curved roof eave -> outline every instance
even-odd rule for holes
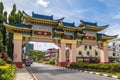
[[[59,23],[57,22],[60,20],[50,20],[48,19],[36,18],[29,15],[24,12],[23,14],[25,14],[22,16],[27,17],[28,17],[32,19],[39,20],[50,21]]]

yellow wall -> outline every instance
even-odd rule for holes
[[[17,40],[22,40],[22,34],[20,33],[14,33],[14,39]]]
[[[119,57],[116,53],[115,56],[113,56],[114,51],[109,50],[108,53],[109,53],[109,57],[113,57],[113,58],[118,57]]]
[[[78,42],[75,40],[69,40],[61,39],[61,43],[67,43],[72,44],[76,44]]]
[[[103,44],[103,46],[108,46],[108,42],[106,41],[104,41]]]
[[[84,57],[89,57],[91,55],[93,57],[95,57],[95,55],[95,49],[98,53],[98,56],[96,56],[97,57],[100,57],[100,51],[97,47],[93,46],[92,47],[90,51],[89,46],[88,44],[87,47],[86,51],[84,46],[86,45],[81,45],[81,46],[77,48],[77,56],[81,56],[79,55],[79,51],[82,51],[83,58]],[[91,52],[90,53],[90,55],[89,56],[87,55],[87,51]]]
[[[75,57],[82,57],[79,55],[79,51],[83,51],[82,52],[83,57],[88,57],[91,55],[93,57],[95,57],[95,53],[95,49],[98,53],[98,56],[96,56],[97,57],[100,57],[100,49],[94,46],[93,45],[91,51],[89,48],[89,44],[86,50],[85,51],[85,47],[84,46],[86,45],[81,45],[81,46],[77,48],[77,56]],[[113,57],[113,58],[118,57],[117,53],[114,57],[113,55],[114,52],[112,51],[108,51],[108,55],[109,57]],[[89,56],[87,55],[87,51],[90,51],[90,55]]]

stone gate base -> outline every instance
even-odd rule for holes
[[[13,64],[15,64],[17,68],[22,68],[23,67],[22,64],[24,63],[20,62],[13,62]]]
[[[68,67],[73,63],[76,63],[74,62],[58,62],[57,66]]]

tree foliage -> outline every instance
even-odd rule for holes
[[[2,43],[2,39],[3,37],[1,31],[0,33],[0,53],[2,51],[4,47]]]
[[[4,25],[3,27],[3,22],[7,22],[7,12],[5,12],[7,11],[3,12],[4,8],[4,6],[2,2],[0,2],[0,51],[3,50],[5,50],[6,42],[6,31]]]
[[[16,11],[16,5],[14,3],[13,8],[9,16],[8,21],[9,19],[9,24],[18,24],[22,23],[22,19],[23,15],[21,11],[19,9],[17,13]]]
[[[21,11],[19,9],[17,13],[16,4],[14,4],[13,7],[12,12],[11,10],[10,14],[8,18],[9,24],[18,24],[22,23],[22,19],[23,15]],[[13,33],[9,33],[8,36],[8,40],[7,44],[9,56],[13,57],[11,56],[13,56],[13,47],[14,49],[13,42]],[[11,49],[10,50],[10,48],[11,48]]]
[[[22,23],[22,19],[23,15],[21,11],[19,10],[17,14],[16,15],[16,19],[17,19],[16,23]]]
[[[2,2],[0,2],[0,13],[3,13],[4,7]]]
[[[21,11],[19,9],[17,13],[17,11],[16,4],[13,5],[13,8],[10,13],[7,19],[7,13],[8,12],[4,11],[4,6],[2,2],[0,2],[0,49],[5,50],[6,50],[8,54],[12,59],[13,53],[13,33],[9,33],[11,32],[7,33],[5,27],[3,26],[3,22],[6,22],[7,24],[7,20],[9,24],[18,24],[22,23],[22,19],[23,15]]]
[[[31,55],[34,61],[38,61],[43,59],[45,56],[45,52],[37,50],[29,50],[28,53],[28,55]]]

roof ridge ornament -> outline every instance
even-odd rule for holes
[[[62,23],[65,18],[66,17],[63,17],[57,21],[60,23]]]

